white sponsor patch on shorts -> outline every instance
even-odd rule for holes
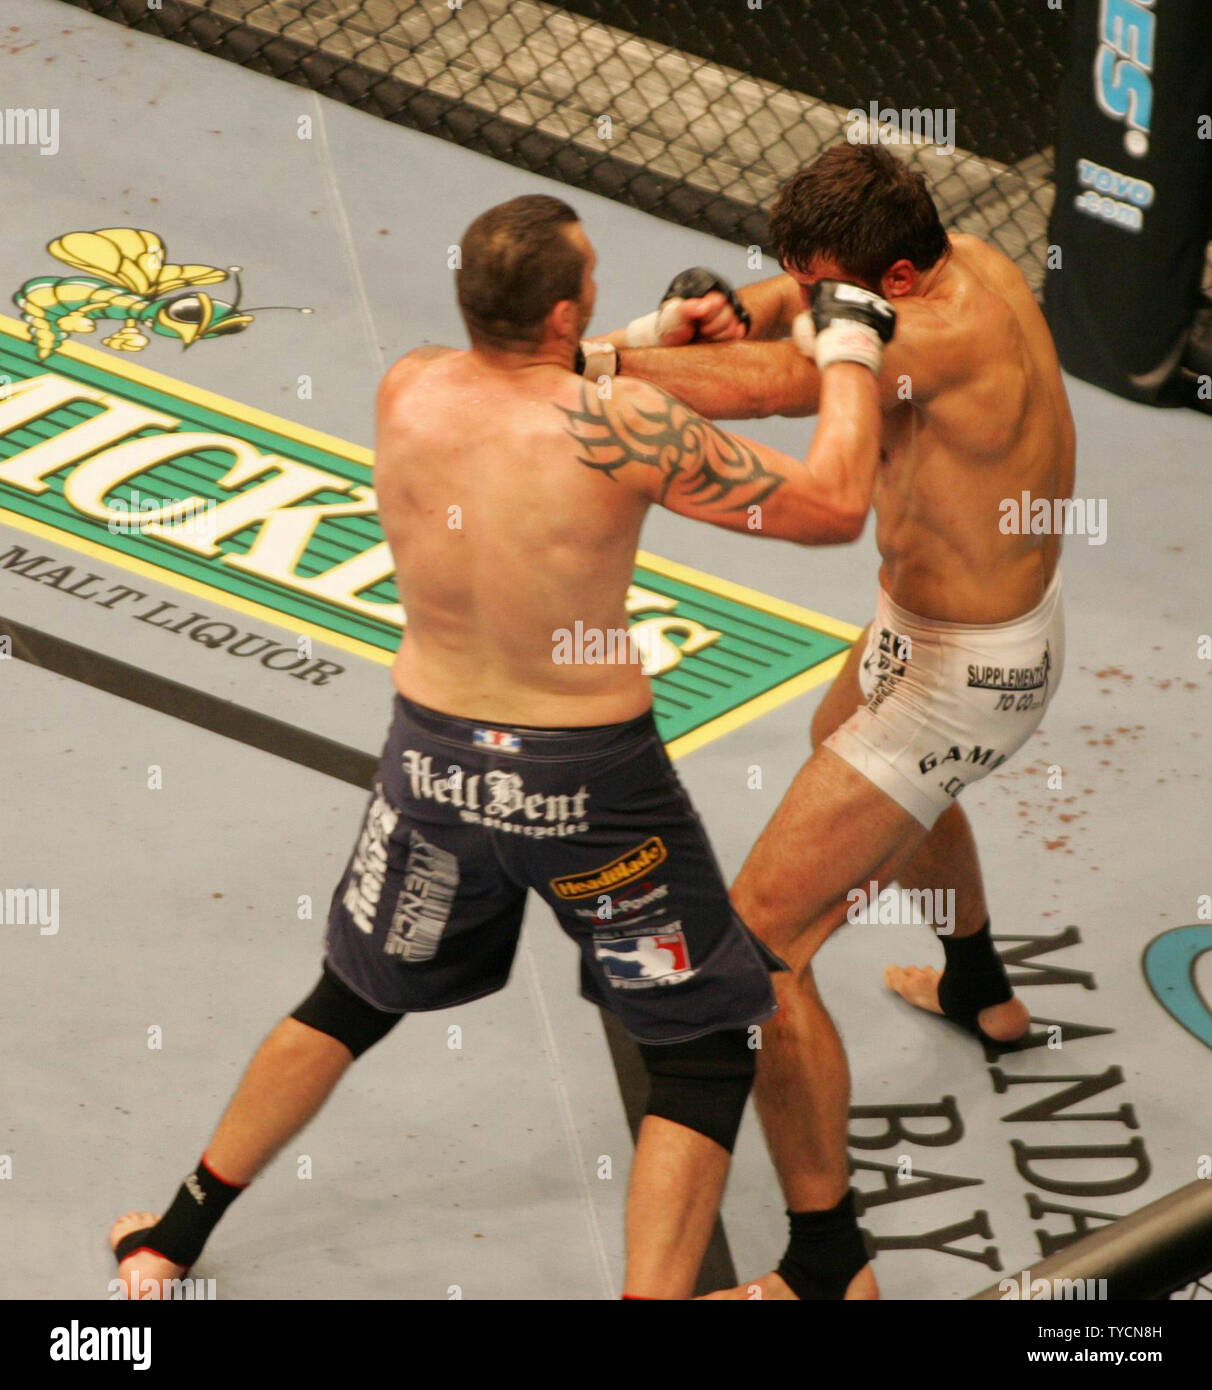
[[[436,954],[450,917],[459,882],[459,868],[456,856],[431,844],[415,829],[410,835],[410,852],[404,876],[404,884],[399,894],[384,949],[385,953],[413,962],[432,959]]]
[[[594,937],[594,953],[610,984],[615,988],[634,989],[672,985],[693,977],[697,972],[691,965],[687,943],[679,921],[650,932],[613,937]]]
[[[388,841],[397,823],[399,814],[387,801],[380,786],[376,786],[353,857],[347,886],[341,902],[357,927],[366,934],[372,934],[388,866]]]

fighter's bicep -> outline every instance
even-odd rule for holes
[[[566,431],[575,442],[577,464],[604,474],[674,512],[725,525],[745,526],[746,508],[763,503],[784,481],[777,452],[730,435],[659,388],[638,380],[617,380],[607,395],[586,384],[582,390],[580,409],[560,408],[567,421]]]
[[[778,452],[725,432],[709,421],[703,420],[687,434],[687,447],[677,462],[667,470],[655,501],[681,515],[734,529],[760,530],[762,509],[787,482],[787,465],[795,463]]]

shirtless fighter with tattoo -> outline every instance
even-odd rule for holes
[[[874,492],[880,567],[876,614],[811,721],[814,750],[757,843],[734,886],[734,904],[754,930],[795,972],[775,978],[780,1010],[764,1030],[754,1095],[787,1201],[792,1238],[779,1270],[757,1281],[765,1298],[872,1298],[879,1295],[857,1224],[846,1153],[849,1077],[843,1046],[812,979],[814,953],[847,916],[849,890],[872,882],[955,892],[954,933],[942,937],[945,969],[889,966],[884,979],[904,999],[1004,1045],[1024,1035],[1030,1020],[994,948],[974,838],[957,795],[1012,757],[1037,727],[1062,675],[1061,536],[1005,532],[1000,502],[1026,493],[1051,502],[1072,495],[1076,439],[1050,331],[1021,274],[1004,255],[972,236],[946,234],[922,177],[879,146],[838,144],[783,187],[772,213],[771,236],[786,273],[735,292],[706,271],[685,272],[659,311],[584,349],[591,375],[653,381],[709,419],[809,415],[821,409],[823,377],[805,302],[828,279],[880,294],[897,308],[897,331],[879,369],[880,457]],[[749,1284],[717,1296],[753,1297]]]
[[[630,642],[604,642],[610,661],[570,663],[555,660],[558,633],[575,629],[627,638],[626,598],[645,511],[655,502],[686,517],[745,532],[757,506],[765,535],[813,544],[852,539],[863,527],[877,465],[879,406],[876,372],[896,316],[878,296],[817,290],[816,313],[821,422],[805,461],[727,434],[655,386],[633,379],[600,389],[572,371],[594,305],[596,257],[573,211],[559,199],[532,195],[490,209],[466,231],[456,285],[472,348],[413,350],[388,372],[378,392],[375,487],[408,621],[394,669],[393,717],[372,794],[352,856],[331,903],[322,976],[313,993],[261,1044],[206,1149],[163,1216],[133,1211],[113,1225],[110,1241],[132,1296],[191,1267],[225,1208],[317,1113],[351,1063],[410,1011],[444,1009],[492,994],[507,982],[529,889],[541,895],[581,952],[582,993],[615,1012],[638,1042],[652,1082],[628,1190],[626,1297],[688,1298],[713,1225],[755,1063],[749,1029],[775,1011],[771,974],[785,968],[737,916],[704,831],[667,757],[653,721],[651,685]],[[627,885],[652,884],[642,909]]]

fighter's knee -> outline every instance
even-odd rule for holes
[[[743,868],[731,890],[730,897],[734,909],[748,928],[774,950],[779,950],[772,939],[782,935],[789,904],[785,893],[781,894],[769,873],[760,873]]]
[[[399,1022],[403,1015],[377,1009],[357,995],[334,974],[325,963],[321,979],[312,993],[291,1014],[290,1018],[342,1043],[356,1059],[383,1037]]]
[[[749,1029],[721,1030],[686,1042],[670,1044],[640,1044],[640,1051],[651,1082],[646,1114],[664,1118],[706,1135],[731,1153],[756,1071],[756,1053],[750,1045]]]
[[[262,1044],[257,1055],[272,1054],[273,1060],[279,1065],[295,1063],[303,1064],[330,1049],[335,1042],[340,1041],[330,1031],[318,1028],[314,1022],[306,1022],[296,1012],[283,1019]]]

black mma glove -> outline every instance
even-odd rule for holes
[[[733,286],[721,276],[703,266],[681,271],[672,281],[663,296],[658,310],[632,321],[627,328],[627,345],[633,347],[661,346],[664,335],[673,327],[681,326],[680,306],[686,299],[697,299],[715,291],[723,294],[737,318],[745,327],[747,334],[751,327],[750,315],[741,302]],[[695,341],[698,336],[698,325],[695,326]]]
[[[626,331],[626,345],[633,348],[661,346],[665,333],[683,325],[679,307],[687,299],[696,299],[716,291],[724,295],[737,318],[749,332],[751,325],[750,316],[730,283],[709,269],[697,267],[680,272],[670,284],[657,310],[632,321]],[[585,340],[579,344],[574,370],[589,380],[615,376],[619,370],[618,353],[609,343]],[[692,342],[698,338],[698,324]]]
[[[851,361],[864,365],[878,375],[882,360],[883,345],[892,339],[897,317],[891,305],[877,294],[847,282],[824,279],[813,284],[810,294],[812,335],[805,315],[798,316],[792,327],[793,340],[805,355],[813,356],[822,371],[834,362]]]

